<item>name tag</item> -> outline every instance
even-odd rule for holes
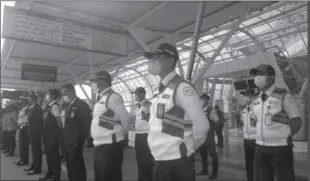
[[[99,102],[99,104],[104,105],[106,103],[103,101],[101,102]]]
[[[270,104],[275,103],[279,103],[279,100],[270,100],[268,101]]]

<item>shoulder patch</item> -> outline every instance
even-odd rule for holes
[[[291,103],[295,103],[296,101],[294,97],[290,94],[287,95],[287,100]]]
[[[186,96],[193,96],[195,92],[194,88],[190,86],[187,86],[183,88],[183,94]]]

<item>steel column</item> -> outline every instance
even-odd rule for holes
[[[225,38],[221,43],[218,48],[214,53],[210,59],[209,62],[204,68],[205,71],[203,71],[199,74],[197,74],[194,80],[194,82],[199,79],[197,78],[203,76],[203,73],[207,71],[210,66],[214,61],[215,59],[220,53],[224,47],[228,42],[232,36],[237,30],[238,29],[240,24],[242,23],[246,16],[246,14],[245,14],[239,18],[233,25],[230,31]]]
[[[308,84],[308,78],[306,78],[304,83],[299,94],[299,97],[303,97],[306,90],[307,90]],[[308,94],[308,96],[309,96],[309,95]]]
[[[1,77],[3,75],[5,68],[9,58],[10,58],[12,52],[16,43],[16,39],[15,41],[14,39],[11,45],[7,55],[2,66],[1,71]]]
[[[67,67],[68,70],[75,80],[76,82],[79,86],[89,101],[92,103],[92,101],[86,92],[83,87],[80,83],[76,76],[72,71],[70,67]]]
[[[220,99],[222,99],[224,86],[225,82],[225,78],[223,78],[223,80],[220,92]]]
[[[200,30],[202,22],[205,6],[205,1],[201,1],[199,5],[199,8],[197,13],[196,22],[194,33],[194,35],[192,39],[192,46],[191,53],[190,55],[188,68],[187,73],[187,78],[190,82],[191,81],[193,68],[195,60],[197,48],[198,40],[199,40]]]
[[[211,90],[210,95],[210,101],[209,105],[212,106],[213,106],[214,101],[214,97],[216,86],[217,78],[214,78],[212,82]]]
[[[226,157],[229,156],[230,148],[229,150],[230,146],[229,135],[229,130],[230,122],[232,122],[232,100],[231,100],[233,96],[234,88],[233,81],[230,88],[229,97],[228,101],[229,99],[228,111],[228,120],[225,122],[224,127],[224,154]]]

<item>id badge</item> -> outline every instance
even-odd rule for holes
[[[265,114],[265,124],[269,126],[270,125],[272,124],[272,118],[271,120],[272,116],[272,115],[268,113],[269,114]]]
[[[71,112],[70,118],[74,118],[75,115],[74,112]]]
[[[164,104],[158,103],[157,106],[157,118],[162,119],[164,118],[165,106]]]

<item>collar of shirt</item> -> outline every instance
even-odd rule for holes
[[[31,109],[35,107],[37,104],[36,102],[34,105],[30,106]]]
[[[167,86],[167,84],[178,74],[174,71],[173,71],[169,73],[166,77],[162,79],[161,84],[165,85],[163,86]]]
[[[78,98],[79,97],[75,97],[71,102],[70,105],[72,105]]]
[[[57,101],[51,101],[48,105],[50,106],[56,102]]]
[[[110,87],[108,88],[107,88],[102,91],[101,92],[99,95],[100,98],[109,90],[112,88]]]
[[[264,92],[267,96],[270,96],[273,91],[274,91],[275,87],[275,85],[272,85],[271,87]],[[263,93],[262,91],[261,94]]]

